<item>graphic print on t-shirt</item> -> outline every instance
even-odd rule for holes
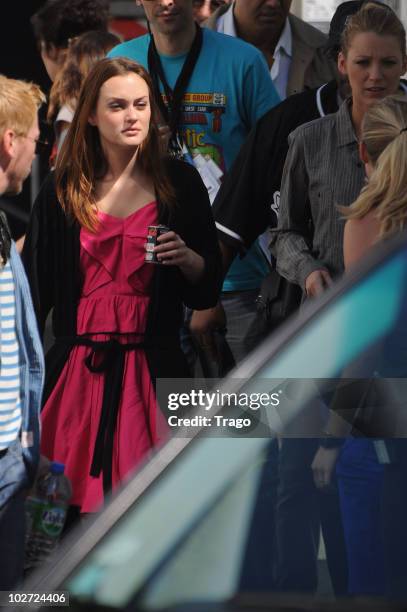
[[[222,133],[223,123],[223,117],[226,113],[227,105],[227,96],[223,93],[200,93],[186,92],[182,109],[182,117],[180,131],[180,136],[194,158],[199,153],[206,159],[211,158],[222,171],[223,174],[226,170],[226,164],[223,153],[223,148],[211,141],[210,135],[212,133],[217,135]],[[163,100],[167,105],[167,100],[165,94],[163,94]]]

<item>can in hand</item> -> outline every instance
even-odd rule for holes
[[[170,228],[164,225],[152,225],[148,227],[147,241],[146,248],[145,261],[149,263],[160,264],[162,263],[157,259],[157,255],[154,251],[154,247],[158,245],[157,240],[159,236],[170,231]]]

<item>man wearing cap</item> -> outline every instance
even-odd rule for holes
[[[240,38],[252,44],[262,51],[270,68],[270,75],[282,100],[291,95],[327,82],[335,76],[335,67],[332,61],[324,52],[326,37],[322,32],[290,13],[292,0],[234,0],[231,6],[220,6],[207,21],[204,25],[219,32]]]

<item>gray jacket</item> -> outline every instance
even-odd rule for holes
[[[336,78],[337,74],[335,63],[326,54],[324,49],[327,39],[325,35],[317,29],[291,14],[288,17],[291,26],[293,43],[292,52],[293,53],[288,80],[287,91],[287,97],[291,95],[302,91],[309,88],[315,88],[331,80]],[[222,5],[216,10],[208,20],[204,22],[204,26],[216,30],[216,25],[218,20],[230,7],[227,5]]]

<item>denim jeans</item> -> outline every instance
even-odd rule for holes
[[[24,557],[25,521],[24,510],[25,488],[27,484],[26,470],[22,454],[20,439],[14,442],[0,458],[0,590],[11,590],[17,587],[22,578]]]
[[[407,599],[407,519],[407,438],[390,440],[394,456],[392,463],[385,465],[383,488],[382,513],[382,529],[384,536],[386,581],[386,596],[396,600],[403,601]]]
[[[338,596],[346,594],[347,586],[347,562],[338,491],[335,481],[327,490],[318,490],[314,484],[311,464],[319,445],[319,440],[314,438],[283,438],[279,456],[279,481],[276,511],[277,564],[276,580],[278,590],[282,592],[292,591],[314,593],[318,587],[318,554],[320,530],[322,530],[326,548],[327,562],[334,593]]]
[[[346,440],[337,464],[336,469],[345,537],[348,556],[349,576],[348,595],[385,596],[385,587],[384,545],[381,529],[382,525],[381,510],[383,475],[383,466],[378,463],[372,440],[360,438]]]

